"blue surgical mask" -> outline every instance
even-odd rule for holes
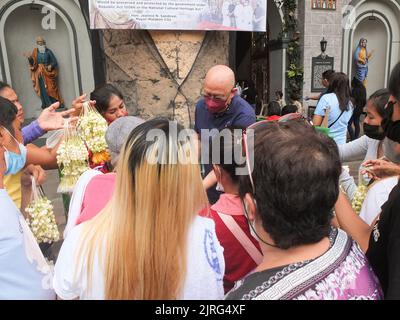
[[[18,144],[20,152],[20,154],[15,153],[8,150],[7,149],[7,148],[3,146],[6,151],[5,150],[4,155],[6,166],[6,171],[4,175],[12,175],[16,174],[22,170],[25,167],[27,154],[27,150],[25,146],[17,141],[11,134],[7,129],[6,129],[9,133],[14,139]]]

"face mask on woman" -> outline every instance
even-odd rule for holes
[[[366,123],[363,124],[363,129],[366,136],[372,139],[378,140],[382,140],[385,138],[385,134],[379,125],[370,125]]]
[[[400,164],[400,153],[399,153],[395,150],[398,149],[399,145],[397,142],[392,140],[387,137],[386,137],[383,142],[383,148],[384,156],[390,161],[396,164]]]
[[[387,137],[393,141],[400,143],[400,120],[395,121],[391,120],[392,114],[393,114],[393,110],[395,103],[391,101],[388,104],[387,109],[386,107],[387,118],[382,121],[382,128],[384,129],[386,136]]]
[[[5,128],[3,127],[13,138],[18,144],[20,152],[20,154],[15,153],[10,151],[4,146],[3,146],[6,151],[5,150],[4,155],[6,166],[6,170],[5,175],[12,175],[16,174],[22,170],[25,167],[27,154],[27,150],[25,146],[17,141],[13,135]]]

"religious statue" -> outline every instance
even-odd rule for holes
[[[367,39],[363,38],[361,38],[359,42],[359,44],[355,52],[354,56],[354,60],[355,68],[356,72],[355,77],[363,83],[366,88],[367,85],[368,65],[371,58],[373,54],[373,50],[372,52],[368,52],[367,47]]]
[[[60,107],[63,107],[63,101],[61,97],[57,83],[58,71],[58,64],[55,56],[51,50],[46,47],[46,43],[44,37],[38,37],[36,40],[37,48],[34,48],[32,54],[27,57],[29,62],[34,90],[41,99],[43,109],[48,107],[55,102],[60,102]]]

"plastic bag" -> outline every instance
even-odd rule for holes
[[[108,126],[106,121],[100,114],[89,102],[85,102],[83,105],[77,128],[78,133],[84,142],[86,146],[90,152],[91,156],[91,162],[94,166],[101,165],[110,160],[110,156],[107,149],[108,147],[106,141],[105,136]]]
[[[70,122],[66,120],[63,135],[63,139],[57,152],[57,162],[59,166],[61,174],[61,179],[60,184],[57,190],[60,193],[72,193],[75,185],[82,173],[90,169],[88,165],[88,150],[87,150],[83,140],[78,135],[75,127],[70,126]]]
[[[53,207],[50,200],[46,197],[43,190],[41,186],[37,186],[36,181],[32,176],[32,189],[31,200],[30,204],[26,207],[25,212],[27,213],[27,217],[26,221],[38,243],[51,243],[59,240],[59,231],[56,222],[54,214]]]
[[[364,180],[362,174],[361,176],[361,171],[359,171],[358,182],[358,186],[353,198],[351,204],[353,208],[356,212],[357,214],[361,214],[360,213],[363,203],[368,191],[368,186],[364,184]]]
[[[46,140],[46,147],[49,149],[54,149],[63,137],[64,133],[64,129],[58,129],[60,130],[56,130],[48,132],[48,137]]]

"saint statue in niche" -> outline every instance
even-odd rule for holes
[[[369,61],[373,55],[373,51],[369,52],[368,53],[367,46],[367,39],[363,38],[361,38],[359,42],[359,44],[355,52],[354,56],[355,72],[356,70],[355,76],[359,81],[363,82],[363,83],[366,88],[367,84],[368,69]]]
[[[32,54],[27,56],[29,63],[34,90],[41,99],[43,109],[48,107],[55,102],[60,102],[60,107],[63,107],[63,101],[61,97],[57,83],[58,71],[58,64],[54,53],[46,47],[46,40],[42,37],[38,37],[36,40],[37,47],[33,49]]]

